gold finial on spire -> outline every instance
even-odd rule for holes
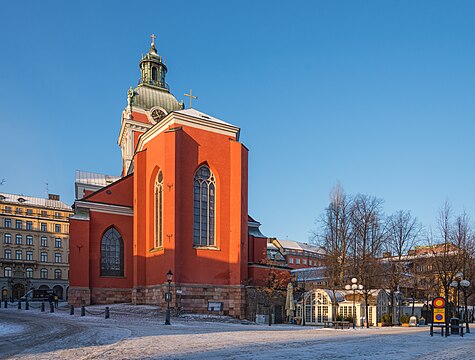
[[[192,100],[194,99],[198,99],[198,97],[194,96],[192,93],[192,89],[190,89],[190,93],[188,94],[185,93],[184,96],[186,96],[190,98],[190,108],[192,108]]]
[[[154,46],[155,45],[155,41],[156,37],[154,34],[151,34],[151,38],[152,40],[151,45]]]

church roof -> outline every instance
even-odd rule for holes
[[[209,115],[201,112],[193,108],[187,108],[189,109],[179,110],[175,112],[177,113],[184,114],[190,116],[197,117],[195,118],[203,119],[217,123],[231,126],[235,126],[231,124],[219,119]]]
[[[132,108],[137,107],[148,111],[149,110],[157,106],[163,108],[168,113],[182,108],[181,106],[173,95],[167,91],[141,84],[134,89],[134,94],[133,99]]]

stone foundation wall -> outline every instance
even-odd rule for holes
[[[245,286],[227,286],[184,284],[172,284],[171,288],[172,298],[170,305],[173,308],[179,308],[186,312],[205,314],[215,314],[228,315],[241,319],[245,319],[247,293]],[[75,288],[71,288],[69,294],[69,302],[75,306],[97,304],[127,303],[156,305],[161,306],[162,310],[166,310],[166,306],[165,295],[168,289],[168,284],[150,286],[130,289],[100,288],[94,288],[90,289],[84,288],[79,289]],[[208,311],[208,302],[223,302],[223,307],[222,311]]]
[[[123,303],[130,303],[132,300],[131,291],[130,289],[112,288],[91,288],[91,294],[90,298],[91,300],[90,304],[102,304]]]
[[[244,318],[245,302],[245,288],[242,286],[225,286],[184,284],[171,284],[172,299],[170,305],[173,308],[179,308],[186,312],[206,314],[211,313],[232,316],[238,318]],[[132,302],[135,304],[143,304],[158,305],[162,307],[162,311],[166,309],[165,295],[168,289],[168,284],[148,286],[149,287],[136,288],[132,290]],[[223,310],[219,312],[217,311],[208,311],[208,302],[223,302]]]
[[[77,307],[81,306],[82,305],[90,305],[91,303],[91,293],[89,288],[70,287],[68,291],[68,303]]]

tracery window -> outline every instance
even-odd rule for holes
[[[154,192],[154,226],[155,224],[154,232],[155,230],[154,237],[154,246],[157,248],[163,246],[163,174],[161,170],[160,170],[157,175],[155,183]]]
[[[121,236],[117,230],[113,227],[110,227],[104,234],[101,241],[101,276],[123,276],[124,272],[124,261],[123,240]]]
[[[203,165],[195,172],[194,179],[194,246],[215,246],[215,212],[216,182],[215,177],[207,165]]]

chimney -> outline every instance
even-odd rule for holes
[[[60,195],[54,194],[48,194],[48,200],[52,200],[59,201],[60,199]]]

